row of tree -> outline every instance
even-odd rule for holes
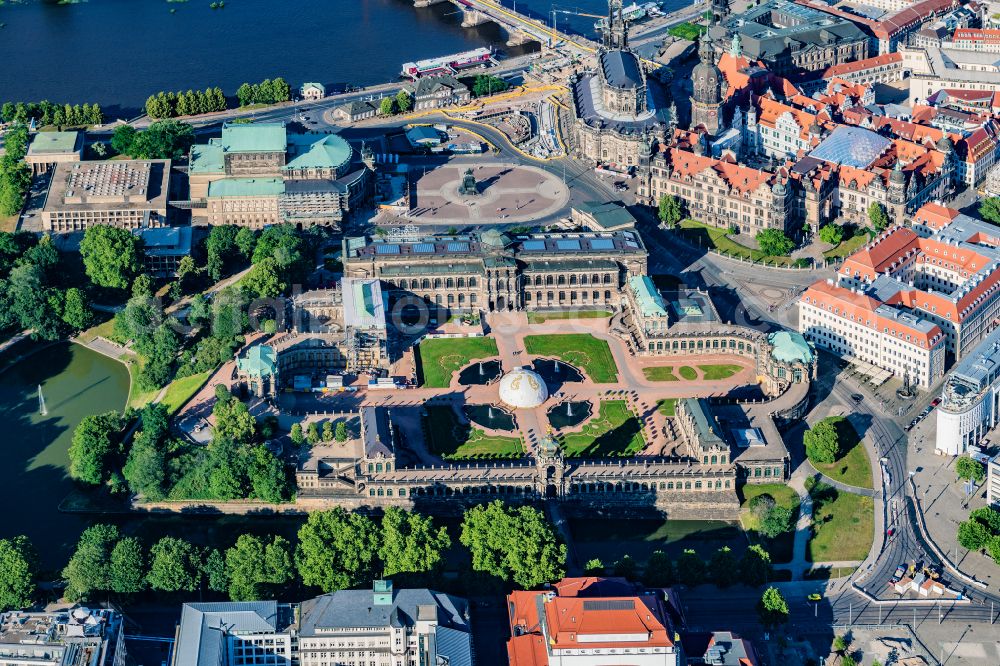
[[[225,96],[220,88],[216,87],[200,91],[189,90],[185,92],[161,92],[149,96],[145,103],[145,112],[150,118],[160,119],[217,112],[226,110],[228,106]]]
[[[408,113],[413,107],[413,101],[410,93],[405,90],[400,90],[395,96],[383,97],[380,102],[379,109],[379,114],[385,116],[390,116],[399,113]]]
[[[23,125],[17,125],[6,132],[4,139],[5,153],[0,160],[0,216],[10,216],[19,213],[24,205],[25,199],[31,183],[31,169],[24,161],[28,146],[28,134],[27,127]]]
[[[646,565],[640,568],[633,558],[627,554],[612,565],[613,575],[641,582],[648,588],[660,588],[678,584],[693,586],[711,582],[721,587],[727,587],[739,582],[754,587],[766,584],[774,580],[772,563],[769,553],[760,545],[751,545],[740,559],[726,546],[718,548],[707,561],[693,549],[685,549],[677,559],[673,561],[664,551],[654,551],[647,560]],[[606,575],[608,567],[599,559],[592,559],[585,564],[585,572],[589,575]]]
[[[32,119],[41,125],[71,125],[75,126],[98,125],[103,122],[103,112],[99,104],[57,104],[44,100],[38,103],[6,102],[0,106],[0,118],[6,123],[15,123],[28,124]]]
[[[236,96],[241,107],[257,104],[274,104],[289,101],[291,97],[291,88],[283,78],[279,77],[274,79],[266,79],[258,83],[243,83],[237,90]]]
[[[118,153],[136,159],[179,159],[185,157],[194,142],[194,132],[192,126],[175,120],[170,119],[154,122],[145,130],[138,130],[130,125],[120,125],[114,131],[111,141],[111,147]]]
[[[348,438],[348,430],[345,422],[341,420],[334,426],[332,421],[325,421],[322,426],[322,432],[315,421],[309,423],[305,429],[298,423],[293,424],[290,433],[291,441],[300,447],[307,442],[311,447],[323,442],[335,441],[343,444]]]

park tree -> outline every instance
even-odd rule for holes
[[[0,613],[13,609],[23,609],[32,605],[36,588],[36,580],[38,564],[37,554],[33,546],[26,536],[21,535],[8,539],[0,539]]]
[[[111,590],[120,594],[132,594],[142,591],[145,586],[145,556],[142,545],[139,540],[133,537],[125,537],[116,542],[110,553],[110,580]]]
[[[133,443],[122,471],[125,478],[133,492],[140,494],[147,499],[154,500],[163,499],[166,478],[165,443],[169,428],[166,410],[161,404],[150,404],[141,411],[141,428],[134,436]]]
[[[23,329],[32,329],[34,337],[53,341],[61,336],[64,326],[61,316],[61,293],[47,286],[47,278],[42,269],[28,261],[17,265],[12,269],[8,278],[4,304]]]
[[[781,534],[790,531],[793,527],[792,523],[793,511],[789,507],[776,506],[772,506],[759,521],[759,531],[765,536],[769,538],[774,538]]]
[[[770,555],[764,548],[755,544],[748,547],[740,561],[740,571],[742,580],[746,585],[754,587],[766,584],[772,577],[772,567]]]
[[[252,296],[262,298],[273,298],[279,296],[287,287],[280,275],[281,269],[276,259],[268,257],[253,266],[249,273],[242,279],[242,287]]]
[[[254,230],[247,227],[240,227],[234,238],[234,242],[239,252],[245,259],[249,261],[253,255],[257,240],[257,236]]]
[[[395,102],[393,97],[385,97],[380,100],[379,111],[380,115],[387,116],[393,115],[395,112]]]
[[[75,331],[80,331],[89,328],[93,321],[93,313],[83,291],[75,287],[66,290],[62,318],[66,325]]]
[[[248,477],[253,497],[269,503],[276,504],[287,500],[289,495],[288,482],[283,463],[263,445],[257,445],[250,451],[247,469]]]
[[[327,593],[357,585],[369,578],[374,572],[375,560],[379,546],[379,532],[374,522],[368,517],[358,513],[350,513],[338,507],[328,511],[310,513],[307,521],[298,531],[299,543],[296,553],[296,566],[304,584],[317,587]]]
[[[661,550],[656,550],[649,557],[644,568],[641,580],[644,586],[648,588],[661,588],[669,586],[673,581],[674,576],[673,571],[673,563],[667,554]]]
[[[960,480],[971,480],[978,484],[982,482],[985,478],[985,471],[982,464],[978,461],[968,456],[962,456],[957,459],[955,465],[955,470]]]
[[[1000,197],[988,197],[981,200],[979,206],[978,211],[981,218],[994,224],[1000,225]]]
[[[628,580],[634,580],[638,578],[639,570],[638,565],[635,561],[629,554],[625,554],[613,564],[613,572],[614,576],[624,578]]]
[[[843,417],[827,417],[808,429],[803,437],[807,456],[811,461],[821,463],[832,463],[838,459],[841,447],[838,426]]]
[[[147,578],[150,588],[163,592],[193,592],[199,588],[201,581],[201,554],[198,548],[185,540],[173,537],[163,537],[150,550],[150,566]]]
[[[412,109],[413,103],[410,94],[405,90],[400,90],[395,97],[395,103],[400,113],[407,113]]]
[[[772,256],[786,256],[791,252],[794,247],[794,243],[781,229],[765,229],[760,231],[756,234],[756,238],[759,248],[765,255]]]
[[[871,227],[874,233],[880,233],[885,230],[889,223],[889,218],[885,208],[880,202],[873,201],[870,205],[867,211],[868,216]]]
[[[138,132],[132,125],[120,125],[114,129],[110,143],[115,152],[119,154],[128,155]]]
[[[256,430],[256,419],[250,414],[246,404],[238,400],[217,401],[212,409],[216,422],[213,434],[216,438],[226,439],[238,444],[248,443],[253,440]]]
[[[757,610],[762,624],[766,627],[776,627],[787,621],[789,612],[787,603],[777,588],[771,586],[765,590],[757,605]]]
[[[335,430],[334,438],[337,442],[341,443],[345,442],[348,438],[348,433],[346,423],[343,421],[338,421]]]
[[[536,508],[525,506],[512,509],[497,500],[488,504],[477,506],[465,511],[460,540],[471,552],[473,569],[490,574],[504,580],[511,580],[526,589],[560,578],[565,574],[566,546],[558,542],[553,527]]]
[[[835,224],[830,223],[820,228],[819,236],[822,241],[829,244],[836,245],[842,241],[844,233],[843,232],[843,228]]]
[[[989,529],[992,534],[1000,534],[1000,511],[998,511],[991,506],[984,506],[972,510],[969,515],[970,519],[980,522]]]
[[[194,132],[191,125],[172,119],[154,121],[146,130],[138,132],[125,154],[135,159],[179,159],[185,157],[194,142]]]
[[[107,479],[110,459],[120,452],[120,431],[123,425],[121,416],[116,412],[110,411],[102,414],[85,416],[76,428],[69,448],[70,476],[77,481],[94,486],[99,485]]]
[[[108,225],[94,225],[87,228],[81,241],[79,250],[87,275],[93,283],[99,286],[123,290],[128,288],[143,267],[143,241],[129,230]]]
[[[987,554],[993,559],[996,564],[1000,564],[1000,535],[995,535],[990,538],[985,547]]]
[[[971,518],[959,524],[957,535],[957,540],[962,547],[972,551],[979,551],[984,548],[992,536],[988,528],[980,522]]]
[[[225,568],[228,578],[228,591],[232,601],[250,601],[264,599],[276,587],[292,580],[294,573],[289,542],[280,536],[274,536],[269,543],[258,537],[244,534],[239,537],[233,546],[225,551]]]
[[[229,271],[239,249],[236,240],[238,229],[232,225],[219,225],[211,228],[205,242],[205,246],[207,258],[207,271],[212,280],[219,280]]]
[[[321,440],[319,430],[316,422],[310,422],[307,427],[306,439],[311,446],[319,444]]]
[[[599,558],[592,558],[584,564],[584,574],[588,576],[603,576],[605,573],[605,566]]]
[[[334,435],[332,422],[328,421],[323,422],[321,438],[324,442],[332,440]]]
[[[738,563],[736,558],[729,547],[723,546],[716,551],[712,556],[708,566],[711,579],[720,587],[727,587],[733,584],[738,579],[739,573]]]
[[[223,554],[215,548],[212,548],[207,550],[203,558],[202,567],[202,578],[205,582],[209,590],[216,592],[226,592],[228,588],[228,577],[225,566],[225,559]]]
[[[382,574],[387,577],[402,573],[426,573],[436,570],[443,562],[444,552],[450,547],[451,541],[445,527],[435,527],[432,517],[415,512],[408,512],[396,507],[387,507],[382,519],[378,551],[379,557],[382,561]]]
[[[675,573],[677,581],[685,585],[691,586],[695,586],[703,583],[706,575],[705,564],[701,557],[692,549],[685,549],[675,563]]]
[[[66,581],[65,596],[74,601],[84,600],[96,592],[108,591],[112,589],[111,553],[120,536],[118,528],[113,525],[98,524],[86,529],[81,535],[74,552],[63,571],[63,576]]]
[[[683,210],[681,202],[676,196],[670,195],[663,193],[660,197],[658,203],[658,217],[662,224],[668,228],[675,228],[683,218]]]
[[[300,423],[294,423],[291,428],[290,433],[290,438],[295,445],[300,446],[305,442],[305,438],[302,427]]]

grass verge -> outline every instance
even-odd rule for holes
[[[760,545],[770,554],[773,562],[779,564],[790,562],[793,556],[795,531],[794,527],[799,515],[800,501],[794,489],[782,484],[746,484],[740,490],[741,507],[739,520],[751,541]],[[752,499],[765,494],[772,496],[776,505],[790,509],[792,513],[792,529],[773,538],[767,537],[759,532],[759,518],[750,511],[749,504]]]
[[[845,258],[856,251],[868,241],[869,237],[866,232],[858,231],[850,238],[842,241],[835,247],[823,253],[824,258],[829,259]]]
[[[731,255],[756,262],[764,262],[786,266],[796,265],[796,261],[786,256],[770,256],[760,251],[749,248],[735,241],[727,236],[729,230],[713,227],[697,221],[688,219],[681,222],[679,226],[679,233],[690,240],[698,243],[702,246],[712,248],[724,254]]]
[[[168,386],[165,394],[161,402],[167,409],[168,413],[172,415],[178,411],[192,396],[194,396],[211,375],[213,371],[206,371],[193,375],[176,379]]]
[[[613,383],[618,381],[617,367],[607,342],[597,338],[590,334],[557,334],[553,335],[532,335],[524,337],[525,349],[528,354],[557,358],[578,368],[596,383]]]
[[[812,535],[807,546],[807,559],[813,562],[862,560],[867,556],[873,541],[874,519],[874,503],[871,497],[842,492],[829,485],[810,479],[806,485],[813,500],[813,516]]]
[[[837,419],[836,425],[843,453],[834,463],[823,463],[810,459],[811,464],[819,471],[832,479],[851,486],[868,489],[873,489],[872,468],[864,445],[854,428],[847,419],[842,417]]]
[[[623,400],[601,401],[597,416],[586,422],[581,431],[563,434],[560,439],[563,452],[567,457],[622,457],[631,456],[641,451],[645,444],[640,422]]]
[[[676,406],[677,398],[668,398],[666,399],[662,399],[657,402],[657,408],[659,412],[668,417],[673,417],[676,413]]]
[[[699,36],[705,32],[705,27],[697,25],[688,22],[684,22],[670,28],[667,33],[674,37],[690,41],[695,41]]]
[[[657,366],[655,367],[644,367],[642,370],[645,378],[650,381],[665,382],[678,381],[678,379],[673,373],[673,368],[669,366]]]
[[[601,310],[569,310],[567,311],[539,312],[529,312],[527,316],[529,324],[540,324],[550,320],[582,319],[599,318],[608,318],[612,316],[611,311]]]
[[[696,370],[694,368],[687,366],[682,366],[678,368],[678,372],[684,380],[691,381],[697,379],[698,375]]]
[[[447,388],[451,381],[453,374],[472,361],[496,356],[498,352],[495,340],[485,337],[476,337],[472,338],[440,338],[423,340],[416,349],[422,374],[424,388]]]

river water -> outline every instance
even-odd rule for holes
[[[36,351],[0,373],[0,422],[3,426],[0,442],[4,464],[0,465],[0,499],[3,505],[3,519],[0,523],[0,538],[26,534],[37,545],[45,565],[57,566],[63,563],[88,519],[80,515],[60,512],[57,507],[75,488],[68,476],[68,450],[75,427],[85,415],[124,409],[129,389],[129,376],[124,365],[81,346],[69,343],[59,343]],[[37,388],[41,384],[47,411],[47,416],[40,415]],[[30,352],[30,343],[22,343],[5,354]]]
[[[0,5],[0,96],[0,101],[99,102],[110,117],[132,113],[155,91],[221,86],[230,96],[241,83],[281,75],[295,87],[303,81],[363,85],[396,79],[404,62],[490,45],[515,55],[522,50],[505,48],[506,35],[494,24],[462,29],[460,12],[450,2],[416,10],[411,0],[228,0],[223,9],[211,10],[209,0],[168,3],[164,0],[94,0],[73,4],[59,4],[53,0],[23,0]],[[516,9],[542,17],[551,10],[551,0],[519,0]],[[559,26],[593,32],[593,18],[559,14]],[[603,14],[607,0],[573,0],[571,10]],[[514,6],[514,0],[503,0],[506,6]]]

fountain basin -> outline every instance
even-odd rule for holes
[[[584,379],[582,372],[575,367],[561,360],[555,359],[539,358],[532,361],[532,369],[540,376],[544,379],[547,384],[556,385],[568,382],[582,382]]]
[[[485,428],[510,432],[516,430],[516,420],[513,413],[502,407],[494,405],[463,405],[463,413],[470,422]]]
[[[591,401],[564,401],[553,406],[547,412],[547,417],[551,426],[556,429],[573,427],[581,423],[590,418],[593,412],[593,407]]]
[[[461,385],[485,385],[494,381],[500,377],[501,373],[501,366],[499,360],[491,360],[489,361],[478,361],[473,363],[461,370],[458,376],[458,383]]]

